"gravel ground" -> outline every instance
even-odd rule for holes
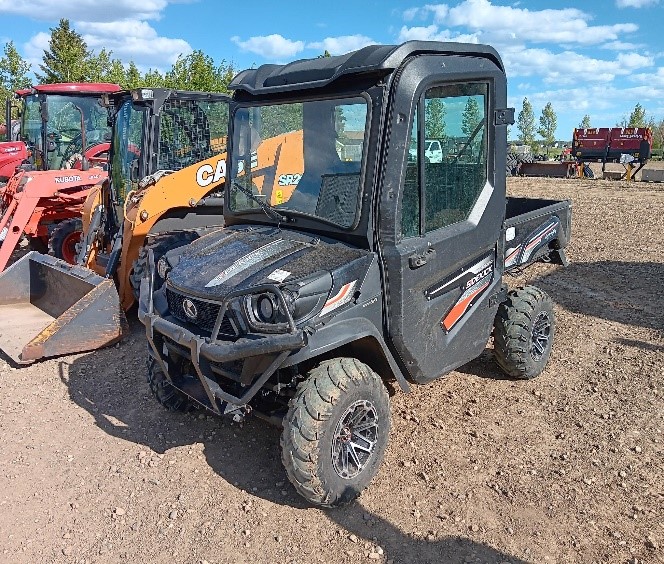
[[[511,194],[574,200],[573,235],[567,269],[537,264],[509,284],[537,283],[556,301],[557,331],[552,358],[544,374],[530,382],[503,379],[489,349],[478,359],[434,383],[391,397],[392,431],[384,465],[369,489],[349,508],[331,511],[308,507],[289,484],[280,462],[279,430],[253,418],[241,426],[206,414],[183,415],[164,412],[150,396],[144,377],[144,343],[139,322],[131,322],[132,335],[116,347],[85,354],[62,357],[16,369],[0,358],[0,562],[78,562],[288,563],[372,561],[402,563],[493,562],[664,562],[663,396],[664,392],[664,259],[664,185],[599,181],[516,178],[508,180]]]

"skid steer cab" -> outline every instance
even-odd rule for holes
[[[142,281],[139,310],[149,343],[148,382],[155,396],[166,408],[184,410],[200,407],[241,419],[251,412],[282,426],[282,459],[291,482],[308,501],[325,506],[340,506],[356,498],[378,471],[387,443],[391,419],[386,381],[407,392],[411,384],[429,383],[481,354],[493,330],[498,363],[511,377],[534,378],[546,367],[555,330],[551,300],[540,289],[529,287],[508,291],[502,279],[504,272],[540,260],[563,264],[570,233],[570,202],[505,198],[506,128],[513,120],[513,110],[506,107],[506,77],[500,57],[490,46],[412,41],[400,46],[372,46],[341,56],[245,70],[234,79],[224,209],[226,227],[148,261],[147,275]],[[272,144],[274,169],[251,168],[252,152],[266,150],[265,141],[291,131],[301,131],[301,171],[278,166],[284,147]],[[433,160],[425,155],[430,131],[456,149]]]

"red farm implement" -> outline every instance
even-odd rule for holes
[[[580,162],[599,162],[603,164],[602,170],[605,174],[605,163],[621,163],[625,168],[625,173],[619,176],[623,179],[631,180],[647,162],[650,158],[653,139],[653,134],[651,128],[639,127],[617,127],[613,128],[578,128],[573,131],[572,156]]]

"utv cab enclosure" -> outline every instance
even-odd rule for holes
[[[555,331],[551,298],[534,286],[508,291],[502,274],[538,260],[566,264],[564,250],[570,235],[570,202],[505,198],[506,129],[515,112],[507,106],[505,70],[498,53],[489,46],[454,43],[410,42],[397,46],[370,46],[345,55],[264,66],[242,72],[233,80],[224,208],[225,227],[152,261],[141,285],[139,312],[149,341],[148,380],[157,399],[169,409],[187,409],[198,405],[239,418],[253,412],[283,426],[282,457],[289,479],[309,501],[328,507],[354,500],[377,472],[387,444],[391,417],[385,381],[393,380],[406,392],[410,383],[427,383],[481,355],[493,330],[497,363],[513,378],[533,378],[545,368]],[[425,157],[426,139],[440,139],[454,149],[435,162]],[[279,161],[285,151],[301,151],[303,170],[286,170]],[[255,151],[270,146],[274,155],[270,166],[256,166]]]

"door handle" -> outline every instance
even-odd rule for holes
[[[435,257],[436,250],[432,248],[428,248],[427,250],[421,253],[412,255],[409,258],[409,267],[412,269],[416,269],[424,266],[427,262]]]

